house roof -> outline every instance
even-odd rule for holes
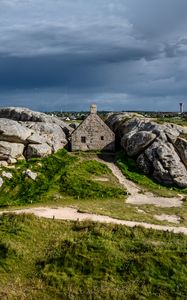
[[[82,126],[90,117],[90,120],[93,116],[93,114],[96,119],[98,123],[99,122],[107,131],[109,131],[115,135],[114,133],[107,125],[97,114],[98,113],[90,113],[79,125],[72,133],[71,135],[73,135],[75,132],[80,130]]]

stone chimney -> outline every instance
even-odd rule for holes
[[[92,104],[90,108],[90,113],[92,114],[96,114],[97,112],[97,106],[94,104]]]

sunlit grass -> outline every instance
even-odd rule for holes
[[[185,299],[187,295],[187,257],[186,253],[187,237],[170,233],[138,228],[128,228],[124,226],[110,225],[87,222],[69,222],[39,219],[29,215],[23,215],[17,216],[7,215],[0,218],[0,299],[4,300],[21,299],[25,300],[42,299],[160,299]]]

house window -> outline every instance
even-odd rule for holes
[[[86,143],[86,137],[85,136],[81,136],[81,143]]]
[[[104,140],[104,136],[101,136],[101,140],[103,141]]]

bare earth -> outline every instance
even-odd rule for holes
[[[161,221],[167,221],[173,223],[179,224],[181,219],[179,219],[181,218],[175,215],[172,215],[162,214],[160,215],[154,215],[154,218]]]
[[[125,187],[130,195],[126,201],[126,203],[137,205],[148,204],[152,204],[159,207],[178,207],[182,206],[182,196],[169,198],[163,197],[157,197],[155,196],[151,193],[147,192],[143,194],[139,193],[141,192],[141,188],[137,186],[137,185],[126,178],[125,177],[120,170],[114,163],[110,162],[106,162],[102,160],[98,159],[101,163],[105,163],[111,170],[115,176],[116,176],[120,183],[121,184]]]

